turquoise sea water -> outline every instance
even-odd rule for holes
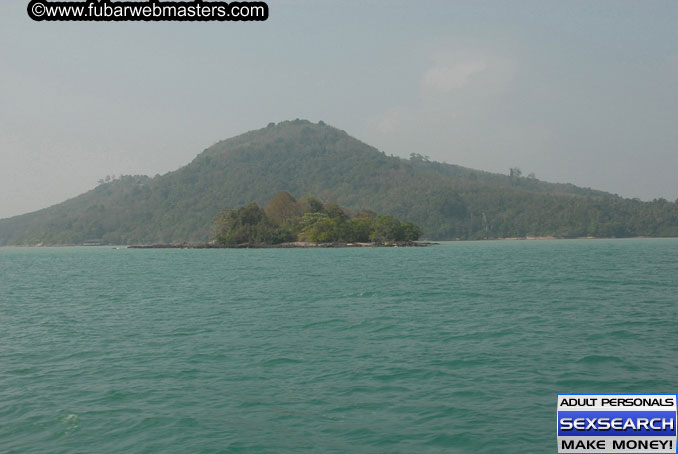
[[[0,249],[0,453],[542,453],[555,452],[555,401],[557,393],[675,393],[678,389],[678,343],[676,332],[678,297],[678,239],[638,240],[459,242],[428,248],[202,250],[141,250],[102,248]]]

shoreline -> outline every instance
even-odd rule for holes
[[[567,238],[565,237],[543,236],[528,236],[524,237],[507,237],[491,238],[469,239],[437,240],[440,241],[457,241],[461,242],[466,241],[539,241],[552,240],[561,241],[584,240],[622,240],[645,239],[674,239],[678,237],[656,236],[658,237],[650,236],[618,237],[595,237],[591,236]]]
[[[439,242],[471,242],[494,241],[543,241],[552,240],[561,241],[584,240],[609,240],[660,239],[678,239],[678,237],[662,236],[606,237],[587,237],[561,238],[549,236],[537,237],[530,236],[526,237],[485,238],[477,239],[458,239],[425,240],[414,242],[410,245],[408,242],[383,244],[379,243],[300,243],[283,243],[278,245],[250,244],[227,246],[219,246],[206,243],[146,244],[80,244],[44,244],[40,243],[31,245],[0,245],[0,248],[40,248],[77,247],[102,247],[148,249],[153,248],[168,248],[179,249],[183,248],[200,249],[256,248],[315,248],[362,247],[422,247],[434,245],[439,245]]]
[[[230,245],[221,245],[206,243],[161,244],[141,245],[131,245],[126,247],[132,249],[281,249],[304,248],[351,248],[374,247],[426,247],[439,244],[432,242],[424,242],[398,241],[385,243],[377,242],[363,243],[359,242],[355,243],[338,242],[324,243],[302,242],[292,242],[276,244],[249,243]]]

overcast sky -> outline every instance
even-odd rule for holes
[[[405,157],[414,151],[434,159],[504,174],[514,165],[547,181],[570,182],[632,197],[677,199],[678,189],[678,1],[433,1],[271,0],[269,21],[244,23],[105,23],[33,22],[26,14],[27,0],[0,0],[0,218],[47,207],[90,189],[106,174],[161,174],[186,164],[199,152],[219,140],[286,119],[323,120],[388,153]]]

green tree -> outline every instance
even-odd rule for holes
[[[374,224],[372,218],[365,216],[352,218],[348,224],[348,240],[351,242],[369,242],[371,233],[374,231]]]
[[[401,223],[402,241],[416,241],[421,237],[422,233],[421,229],[415,224],[410,222]]]
[[[328,203],[324,205],[324,212],[331,218],[336,219],[339,221],[347,220],[349,217],[344,209],[335,203]]]
[[[400,221],[392,216],[378,216],[374,222],[374,229],[371,235],[372,241],[380,242],[397,241],[401,241],[403,238],[403,233]]]
[[[336,219],[327,217],[319,220],[306,229],[304,235],[309,240],[315,242],[322,243],[338,241],[342,240],[339,227]]]
[[[320,200],[315,197],[311,196],[307,196],[299,200],[299,203],[302,208],[303,213],[319,213],[324,211],[324,205]]]
[[[264,210],[255,203],[251,203],[246,206],[241,208],[223,213],[215,220],[215,239],[218,245],[232,245],[253,243],[274,244],[293,240],[293,234],[279,225],[267,216]]]

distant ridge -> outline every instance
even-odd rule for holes
[[[414,152],[410,161],[390,156],[322,122],[315,124],[304,119],[274,124],[219,142],[202,152],[189,164],[175,171],[152,178],[145,176],[124,176],[67,201],[36,212],[0,220],[0,245],[81,244],[88,242],[107,244],[140,244],[208,241],[212,220],[221,210],[238,207],[253,201],[262,204],[284,189],[297,197],[313,194],[356,210],[370,209],[416,223],[422,227],[426,239],[473,239],[533,236],[582,237],[678,236],[678,204],[661,199],[650,202],[643,202],[569,184],[555,184],[517,175],[509,176],[430,161]]]

